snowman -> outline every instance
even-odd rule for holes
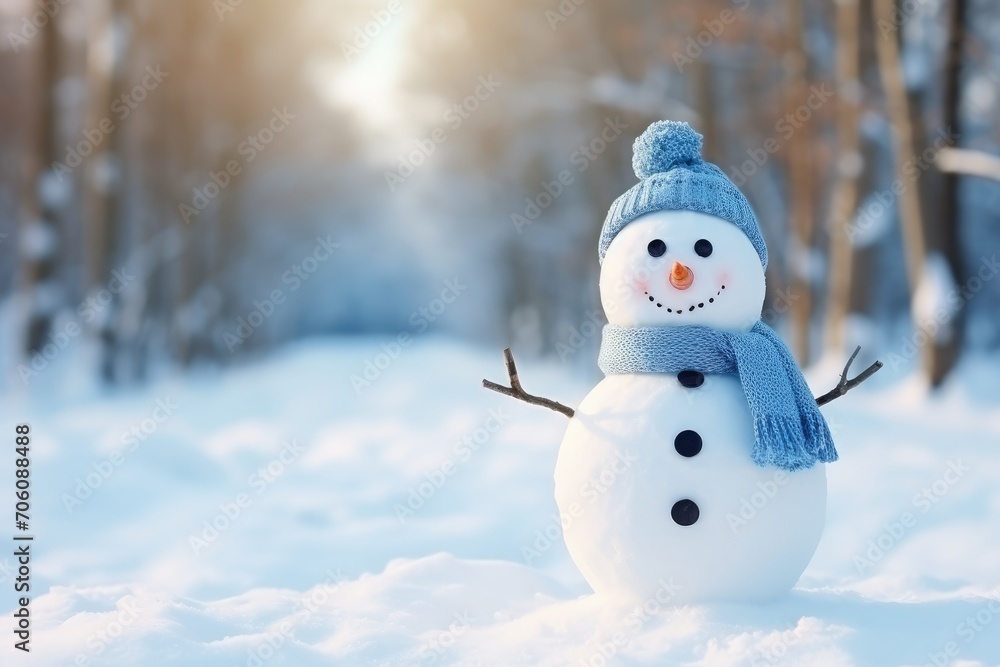
[[[601,300],[608,322],[602,333],[599,366],[606,376],[575,409],[523,392],[509,349],[505,351],[511,387],[484,381],[487,388],[562,412],[571,418],[559,452],[555,473],[555,496],[569,553],[588,583],[601,595],[647,599],[667,589],[676,603],[766,600],[790,590],[811,559],[823,531],[826,502],[826,465],[838,456],[819,406],[862,382],[882,365],[878,362],[850,381],[845,370],[835,390],[816,400],[784,343],[761,319],[768,254],[757,221],[745,197],[716,166],[701,159],[701,137],[686,123],[663,121],[653,123],[635,142],[633,166],[640,181],[615,201],[604,223],[599,242]]]

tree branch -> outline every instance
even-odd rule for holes
[[[876,361],[853,379],[848,380],[848,373],[851,366],[861,349],[859,345],[854,351],[848,360],[841,375],[841,379],[834,389],[816,398],[817,405],[822,406],[843,395],[869,378],[885,365],[880,361]]]
[[[533,405],[542,406],[561,413],[569,418],[573,417],[575,413],[573,409],[555,401],[526,393],[521,386],[511,349],[507,347],[504,351],[505,362],[510,382],[510,388],[484,379],[482,385],[486,388]]]
[[[937,164],[941,172],[977,176],[994,180],[1000,181],[1000,158],[986,152],[972,149],[959,149],[950,147],[940,149]]]

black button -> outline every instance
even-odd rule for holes
[[[695,388],[701,386],[704,381],[704,375],[700,372],[691,370],[680,371],[677,376],[678,380],[684,387],[691,388]]]
[[[675,438],[674,444],[676,450],[681,456],[688,457],[692,457],[698,454],[702,448],[702,438],[698,433],[692,430],[683,430]]]
[[[682,526],[689,526],[694,524],[698,520],[700,513],[699,509],[696,503],[688,498],[675,502],[671,510],[671,518],[678,524]]]

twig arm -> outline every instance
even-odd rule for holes
[[[575,412],[572,408],[550,399],[529,394],[522,388],[511,350],[507,347],[504,351],[505,363],[510,383],[509,387],[485,379],[481,382],[485,388],[530,404],[548,408],[561,413],[570,418],[574,417]],[[828,392],[816,398],[817,405],[822,406],[842,396],[868,379],[884,366],[883,362],[877,360],[854,378],[848,379],[849,370],[853,362],[861,350],[859,345],[847,361],[838,384]]]
[[[510,348],[505,348],[504,353],[505,363],[510,383],[510,387],[505,386],[483,379],[483,386],[488,389],[533,405],[542,406],[561,413],[571,419],[576,412],[571,408],[555,401],[526,393],[521,386],[513,356]]]
[[[883,362],[876,361],[855,377],[848,381],[848,374],[850,367],[860,351],[861,347],[859,345],[854,351],[848,360],[841,375],[840,381],[832,390],[816,398],[817,405],[822,406],[843,395],[869,378],[876,372],[884,366]]]

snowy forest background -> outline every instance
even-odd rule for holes
[[[310,335],[419,333],[426,328],[529,353],[558,353],[587,321],[598,320],[596,237],[609,203],[632,183],[631,142],[651,120],[688,120],[705,136],[706,154],[742,186],[757,211],[771,252],[767,317],[784,332],[802,363],[861,344],[867,350],[919,359],[933,383],[942,380],[962,349],[1000,347],[1000,289],[990,257],[1000,244],[1000,74],[1000,6],[989,0],[734,0],[691,2],[514,2],[297,0],[287,2],[107,0],[2,0],[0,9],[0,291],[7,381],[29,383],[68,347],[90,350],[94,374],[113,384],[142,381],[153,362],[222,364]],[[563,170],[573,178],[552,200],[547,195]],[[458,282],[457,306],[434,301],[453,287]],[[276,289],[284,299],[272,309],[266,302]]]

